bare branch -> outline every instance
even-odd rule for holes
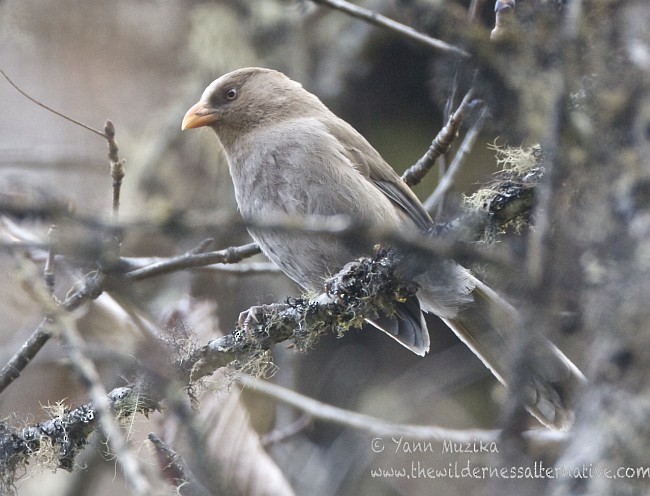
[[[154,433],[150,433],[148,437],[155,449],[163,475],[177,488],[178,493],[182,496],[209,496],[213,494],[197,482],[195,478],[189,473],[182,456],[172,449]]]
[[[487,113],[484,109],[479,118],[466,135],[445,175],[442,178],[434,191],[424,202],[424,208],[431,212],[436,208],[453,185],[457,175],[467,156],[473,147],[475,142],[483,127]]]
[[[297,419],[281,429],[276,429],[260,437],[261,444],[266,448],[278,443],[282,442],[303,431],[307,428],[313,425],[313,418],[309,413],[305,413]]]
[[[57,235],[57,226],[53,223],[48,233],[49,248],[47,257],[44,268],[44,281],[47,288],[52,296],[54,293],[55,283],[54,264],[56,255]]]
[[[203,261],[207,264],[194,267],[181,267],[183,268],[196,269],[208,272],[217,272],[234,273],[242,275],[249,274],[274,273],[279,273],[280,269],[273,262],[250,262],[246,263],[242,262],[237,263],[231,262],[222,262],[208,263],[208,259]],[[126,263],[132,272],[133,271],[151,266],[155,264],[167,263],[178,257],[165,258],[167,257],[121,257],[120,262]],[[185,253],[179,257],[186,257]],[[215,254],[219,252],[210,252]]]
[[[351,16],[379,27],[384,28],[401,35],[408,39],[419,43],[427,48],[458,56],[465,58],[469,58],[471,54],[460,48],[419,32],[414,29],[375,12],[355,5],[344,0],[311,0],[315,3],[329,7],[343,12]]]
[[[54,329],[52,320],[48,317],[43,320],[28,339],[0,371],[0,393],[6,389],[12,382],[18,378],[20,374],[48,341],[52,337]],[[96,299],[103,291],[103,286],[105,278],[101,273],[92,273],[85,276],[78,286],[78,289],[71,294],[59,307],[60,311],[71,311],[77,308],[90,299]]]
[[[55,110],[43,103],[37,100],[28,94],[9,78],[9,76],[0,68],[0,73],[9,83],[13,87],[21,94],[29,100],[44,109],[70,122],[96,134],[106,139],[108,139],[107,135],[98,130],[93,128],[62,113]]]
[[[19,377],[21,373],[49,340],[52,334],[50,327],[51,323],[48,319],[44,319],[19,349],[0,370],[0,393],[6,389],[11,383]]]
[[[405,424],[398,424],[367,415],[343,409],[318,401],[277,385],[241,373],[237,379],[245,387],[255,392],[292,406],[306,413],[314,419],[347,427],[377,436],[396,437],[404,436],[409,438],[442,442],[448,440],[453,442],[464,443],[480,441],[485,442],[494,442],[498,440],[501,434],[501,430],[459,429],[452,429],[436,426],[428,426]],[[568,438],[568,433],[541,429],[527,432],[526,436],[533,440],[538,440],[545,443],[564,443]]]
[[[119,159],[119,149],[116,141],[115,140],[115,128],[111,120],[107,120],[105,124],[105,134],[109,147],[108,157],[110,162],[110,171],[113,182],[113,202],[112,206],[114,220],[117,220],[118,216],[120,200],[120,194],[122,182],[125,175],[124,168],[124,160]]]
[[[182,255],[159,261],[130,271],[125,274],[125,278],[132,281],[137,281],[190,268],[202,267],[218,263],[234,263],[257,254],[261,252],[258,246],[253,243],[236,247],[232,247],[222,250],[203,253],[197,253],[193,250]]]
[[[438,158],[448,151],[456,136],[459,130],[465,114],[473,103],[475,92],[472,88],[465,96],[456,111],[451,115],[447,124],[437,135],[434,139],[430,147],[422,158],[419,159],[416,164],[411,167],[402,175],[402,179],[410,186],[418,184],[433,166]]]

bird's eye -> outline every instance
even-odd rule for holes
[[[225,95],[226,99],[230,100],[234,100],[237,96],[237,91],[235,88],[231,88],[227,90],[226,89]]]

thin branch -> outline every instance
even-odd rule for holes
[[[0,371],[0,394],[4,391],[11,383],[19,377],[21,373],[49,340],[52,336],[54,331],[52,322],[50,318],[44,318],[32,334],[3,367]],[[61,304],[58,310],[69,312],[78,308],[85,302],[91,299],[96,299],[103,292],[104,276],[99,273],[92,273],[85,276],[79,284],[77,289]]]
[[[459,56],[465,58],[469,58],[471,54],[460,48],[424,34],[410,27],[393,20],[375,12],[358,6],[343,0],[312,0],[314,3],[322,5],[341,11],[355,18],[360,19],[371,24],[391,31],[397,33],[430,49]]]
[[[450,441],[459,443],[488,442],[495,442],[499,440],[501,434],[501,430],[459,429],[452,429],[436,426],[427,426],[407,424],[398,424],[367,415],[343,409],[318,401],[277,385],[241,373],[237,379],[245,387],[255,392],[277,400],[294,407],[306,413],[314,419],[347,427],[381,437],[404,437],[441,442]],[[545,429],[539,429],[525,433],[530,439],[546,443],[564,443],[568,438],[567,432],[552,431]]]
[[[212,263],[208,263],[208,260],[204,260],[207,264],[194,267],[186,267],[189,269],[195,269],[208,272],[218,272],[233,273],[243,275],[253,274],[274,273],[280,272],[278,266],[271,262],[253,262],[243,263],[245,262],[235,263],[230,262],[224,263],[220,262]],[[121,257],[120,262],[128,265],[130,271],[134,271],[137,269],[142,269],[155,264],[168,263],[177,257],[165,258],[167,257]],[[186,255],[182,255],[179,257],[186,257]],[[3,245],[0,245],[1,250]],[[217,252],[210,252],[216,254]]]
[[[108,142],[109,148],[108,156],[110,163],[110,171],[113,182],[113,199],[112,208],[114,220],[117,220],[118,216],[120,201],[120,196],[122,181],[125,175],[124,168],[124,160],[119,159],[119,149],[116,141],[115,140],[115,128],[111,120],[107,120],[105,124],[105,136]]]
[[[313,425],[313,418],[309,413],[305,413],[299,417],[299,418],[282,428],[275,429],[265,435],[261,436],[260,441],[265,448],[269,448],[271,446],[282,442],[302,432],[307,428]]]
[[[0,370],[0,394],[14,381],[19,377],[21,373],[49,340],[52,335],[51,323],[48,319],[44,319],[22,345],[19,349]]]
[[[125,274],[125,278],[131,281],[137,281],[190,268],[202,267],[218,263],[234,263],[257,254],[261,252],[258,246],[254,243],[205,253],[198,253],[191,251],[179,256],[156,262],[146,266],[129,271]]]
[[[159,461],[159,465],[163,474],[177,489],[178,494],[182,496],[209,496],[213,494],[195,480],[197,479],[190,473],[182,456],[172,449],[154,433],[150,433],[148,437],[154,448]]]
[[[466,135],[445,175],[441,179],[433,193],[424,201],[424,206],[429,212],[433,212],[453,185],[458,174],[467,156],[473,147],[475,142],[483,127],[487,113],[484,109],[478,119]]]
[[[72,123],[96,134],[106,139],[108,139],[107,135],[96,129],[72,118],[62,113],[57,111],[43,103],[37,100],[28,94],[9,78],[9,76],[0,68],[0,73],[9,83],[16,90],[22,95],[32,102],[44,109]]]
[[[475,91],[472,87],[465,96],[456,111],[451,115],[447,124],[437,135],[432,142],[430,147],[422,158],[419,159],[416,164],[411,167],[403,174],[402,178],[410,187],[419,183],[432,167],[440,156],[447,152],[456,137],[462,123],[465,114],[474,102]]]
[[[215,252],[199,254],[187,254],[129,272],[125,276],[127,280],[137,281],[183,269],[216,263],[232,263],[260,252],[258,246],[253,243],[239,247],[233,247]],[[19,377],[22,372],[39,352],[52,336],[52,323],[47,317],[38,326],[21,347],[0,370],[0,394]],[[59,310],[68,312],[76,309],[86,302],[98,298],[106,288],[106,276],[100,272],[90,272],[78,283],[76,287],[60,305]]]

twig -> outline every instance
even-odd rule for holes
[[[313,417],[306,413],[283,428],[274,429],[274,430],[260,437],[261,444],[266,448],[278,443],[282,442],[289,438],[294,436],[313,424]]]
[[[240,275],[270,273],[276,273],[280,272],[278,266],[271,262],[225,263],[220,262],[212,263],[208,263],[208,259],[203,261],[207,264],[194,267],[186,267],[192,269],[196,269],[208,272],[218,272],[235,273]],[[167,258],[163,257],[120,257],[120,263],[126,264],[132,271],[145,268],[154,264],[167,263],[176,257]],[[181,257],[186,257],[186,255],[181,255]],[[210,252],[214,254],[219,252]],[[2,246],[0,243],[0,250]]]
[[[15,380],[19,377],[21,373],[49,340],[53,334],[52,322],[49,317],[42,320],[33,333],[15,354],[11,358],[0,371],[0,394]],[[60,310],[67,311],[73,311],[86,301],[90,299],[95,299],[102,293],[105,277],[97,273],[92,273],[84,277],[83,281],[79,284],[79,288],[70,295],[64,302],[60,304]]]
[[[388,18],[375,12],[355,5],[343,0],[312,0],[314,3],[326,6],[343,12],[355,18],[360,19],[373,25],[387,29],[419,43],[428,48],[459,56],[465,58],[469,58],[471,54],[460,48],[424,34],[410,27]]]
[[[0,393],[4,391],[10,384],[20,376],[20,374],[48,341],[52,334],[50,319],[44,319],[19,349],[0,370]]]
[[[292,406],[308,414],[315,419],[348,427],[377,436],[394,437],[404,437],[441,442],[448,441],[461,443],[476,442],[496,442],[501,434],[501,430],[490,430],[470,429],[464,430],[452,429],[436,426],[426,426],[406,424],[398,424],[367,415],[339,408],[313,399],[277,385],[241,373],[238,378],[242,385],[253,391],[275,399]],[[527,432],[527,436],[535,441],[564,443],[568,438],[568,433],[542,429]]]
[[[187,254],[139,269],[127,273],[125,277],[130,280],[136,281],[182,269],[215,263],[232,263],[260,252],[256,244],[250,244],[239,247],[234,247],[219,251],[200,254]],[[52,335],[51,322],[47,317],[38,326],[32,334],[19,349],[0,370],[0,394],[4,391],[22,372],[48,341]],[[97,299],[106,288],[106,276],[100,272],[88,273],[78,285],[60,305],[60,310],[69,312],[76,309],[87,301]]]
[[[98,130],[93,128],[62,113],[57,111],[32,97],[23,90],[15,83],[11,80],[7,74],[0,68],[0,73],[9,83],[13,87],[21,94],[29,100],[44,109],[70,122],[96,134],[106,139],[108,139],[107,135]]]
[[[110,171],[113,182],[113,204],[112,204],[114,220],[117,220],[118,216],[120,200],[120,196],[122,181],[125,175],[124,168],[124,160],[120,160],[118,153],[119,149],[116,141],[115,140],[115,129],[112,121],[107,120],[104,128],[105,132],[105,136],[108,142],[109,148],[108,156],[110,163]]]
[[[235,263],[243,259],[260,253],[259,247],[253,243],[236,247],[232,247],[222,250],[204,253],[198,253],[191,251],[182,255],[163,260],[125,273],[125,278],[131,281],[136,281],[174,272],[183,269],[201,267],[217,263]]]
[[[172,449],[154,433],[149,433],[148,438],[153,445],[159,460],[159,464],[164,476],[177,488],[178,493],[182,496],[210,496],[212,493],[196,481],[196,479],[188,470],[182,456]]]
[[[423,157],[418,160],[416,164],[411,167],[403,174],[402,179],[410,186],[418,184],[433,166],[438,157],[447,152],[455,139],[465,114],[473,102],[475,93],[473,87],[465,96],[456,111],[451,115],[447,124],[437,135],[429,148]]]
[[[54,293],[55,285],[54,264],[56,255],[57,235],[58,227],[53,223],[48,233],[48,242],[49,246],[48,253],[44,268],[44,281],[47,288],[52,296]]]
[[[470,130],[469,130],[455,155],[453,160],[447,171],[440,181],[433,193],[424,201],[424,206],[427,211],[432,212],[440,203],[446,194],[453,185],[457,175],[466,157],[473,147],[476,140],[483,127],[487,113],[484,109],[481,114]]]

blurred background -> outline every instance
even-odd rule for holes
[[[100,130],[107,118],[113,121],[126,168],[120,216],[124,220],[162,215],[171,210],[236,211],[226,163],[209,131],[180,133],[180,121],[211,80],[231,70],[256,64],[281,70],[319,96],[333,111],[356,127],[400,173],[422,156],[445,121],[444,109],[452,87],[457,63],[448,55],[430,52],[383,30],[307,1],[75,0],[0,0],[0,67],[27,93],[53,108]],[[281,345],[274,352],[276,383],[327,403],[391,421],[456,428],[494,428],[499,425],[501,388],[473,355],[439,321],[431,320],[432,351],[421,359],[372,329],[324,339],[314,349],[302,354]],[[77,213],[110,218],[111,185],[105,140],[30,103],[4,80],[0,80],[0,194],[29,200],[47,198],[70,203]],[[385,451],[372,450],[373,436],[307,419],[297,432],[267,446],[266,467],[277,466],[277,476],[298,495],[414,495],[479,493],[482,482],[469,478],[409,479],[371,476],[371,469],[410,467],[413,460],[425,466],[447,467],[450,463],[485,462],[484,455],[441,453],[442,445],[419,455],[401,453],[388,438]],[[126,295],[140,313],[162,328],[173,313],[204,341],[234,327],[238,314],[253,304],[277,302],[301,291],[280,273],[239,274],[195,271],[161,277],[127,289]],[[61,401],[72,407],[88,400],[57,341],[52,340],[21,376],[0,397],[0,415],[12,423],[38,422],[48,417],[42,406]],[[104,354],[95,357],[107,390],[125,383],[122,371],[110,354],[139,355],[140,332],[125,311],[107,296],[74,313],[84,338]],[[98,438],[80,461],[86,467],[69,473],[34,470],[17,483],[19,494],[75,495],[130,494],[118,463],[106,456]],[[217,410],[206,426],[240,428],[252,436],[283,431],[302,414],[245,391],[243,398],[214,378],[215,390],[204,393],[202,415]],[[468,2],[440,0],[370,0],[359,3],[453,44],[467,27]],[[42,310],[22,288],[18,257],[0,253],[3,277],[0,283],[2,324],[0,359],[4,364],[42,320]],[[123,256],[169,256],[186,252],[208,236],[214,238],[214,250],[250,241],[241,229],[173,234],[125,231],[122,250]],[[461,192],[470,193],[495,169],[493,154],[485,145],[504,133],[496,119],[481,137],[441,215],[440,221],[457,213]],[[152,462],[145,433],[156,431],[184,455],[164,414],[137,419],[129,437],[143,458]],[[10,228],[45,242],[48,225],[24,218]],[[56,293],[62,298],[82,269],[71,268],[58,274]],[[220,412],[229,401],[237,401],[245,426]],[[232,454],[221,437],[214,463],[227,466],[222,458],[260,455]],[[492,5],[488,5],[476,30],[488,41]],[[415,190],[423,199],[432,191],[439,176],[434,172]],[[257,487],[232,489],[232,494],[291,494],[287,492],[264,492]]]

